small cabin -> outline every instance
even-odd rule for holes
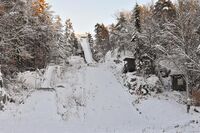
[[[169,87],[167,87],[170,82],[170,88],[168,89],[171,89],[177,91],[186,91],[186,83],[187,85],[185,78],[185,76],[182,70],[183,70],[183,66],[179,65],[180,66],[177,66],[178,62],[176,65],[173,61],[167,60],[163,60],[159,62],[159,68],[160,68],[159,70],[162,77],[163,83],[166,89],[167,88]]]
[[[125,58],[123,61],[125,62],[123,70],[123,73],[132,72],[136,71],[136,67],[135,58]]]

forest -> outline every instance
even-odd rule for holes
[[[200,95],[200,0],[156,0],[155,3],[143,5],[133,1],[133,6],[132,10],[115,12],[115,22],[108,24],[97,22],[92,33],[87,32],[82,34],[77,33],[74,29],[72,21],[69,17],[62,21],[60,16],[55,14],[50,4],[44,0],[0,0],[0,118],[4,118],[4,122],[0,122],[0,129],[3,129],[3,133],[8,133],[12,131],[7,126],[10,122],[17,129],[15,133],[30,131],[47,131],[48,127],[39,128],[33,129],[31,125],[35,123],[40,124],[44,122],[49,128],[50,133],[54,133],[58,128],[60,133],[67,131],[71,133],[80,133],[80,130],[86,133],[112,133],[153,132],[194,132],[199,131]],[[61,122],[68,121],[72,124],[66,125]],[[31,121],[27,122],[27,116],[31,116]],[[53,123],[48,123],[49,119],[53,119]],[[163,115],[165,111],[170,117]],[[21,123],[12,123],[20,120]],[[43,121],[38,123],[37,120]],[[115,117],[118,121],[114,121]]]

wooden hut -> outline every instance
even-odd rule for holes
[[[179,66],[172,61],[167,60],[163,60],[159,62],[160,71],[164,85],[167,86],[169,86],[169,82],[170,83],[170,87],[169,89],[175,90],[178,91],[186,91],[186,80],[185,76],[183,72],[183,67],[179,65]],[[168,88],[168,87],[166,87],[164,88]]]
[[[132,72],[136,71],[136,67],[135,58],[125,58],[123,61],[125,62],[123,70],[123,73]]]

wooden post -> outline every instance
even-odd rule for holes
[[[1,70],[1,64],[0,66],[0,88],[3,88],[3,80]]]
[[[186,82],[186,86],[187,100],[187,113],[189,113],[191,105],[190,91],[189,86],[189,81],[187,71],[185,76]]]

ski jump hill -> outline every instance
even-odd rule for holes
[[[43,79],[44,80],[41,84],[41,88],[54,88],[54,81],[59,79],[60,76],[57,75],[60,75],[60,72],[62,68],[60,67],[62,66],[50,65],[46,68],[45,73]],[[92,57],[92,54],[90,45],[88,39],[87,34],[80,34],[82,35],[77,35],[77,37],[80,43],[84,53],[84,57],[87,64],[91,64],[95,62],[94,61]]]
[[[80,43],[83,50],[85,59],[88,64],[90,64],[94,62],[93,57],[92,59],[92,54],[90,45],[88,39],[87,34],[82,34],[84,35],[78,35],[78,39]]]

